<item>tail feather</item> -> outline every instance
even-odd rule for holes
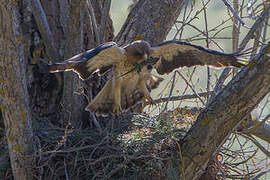
[[[111,114],[113,110],[114,102],[112,84],[112,79],[110,79],[106,84],[102,90],[100,92],[89,104],[85,109],[85,110],[93,112],[100,115]],[[122,83],[121,92],[121,106],[122,110],[127,110],[133,107],[144,99],[144,93],[140,91],[139,84],[133,83]],[[147,81],[147,87],[150,92],[153,89],[157,88],[161,81],[164,79],[154,75],[151,75],[149,79]],[[139,76],[134,77],[133,75],[133,80],[139,78]]]
[[[87,111],[93,112],[97,114],[108,114],[112,113],[114,103],[113,99],[112,86],[112,79],[111,79],[107,81],[107,82],[103,88],[98,94],[88,105],[85,109]]]

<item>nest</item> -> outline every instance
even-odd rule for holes
[[[152,117],[140,114],[126,114],[115,120],[113,131],[109,128],[105,128],[101,131],[94,129],[86,129],[82,130],[74,129],[68,125],[66,128],[60,128],[47,123],[38,123],[34,124],[35,143],[36,147],[33,160],[34,176],[38,179],[60,180],[65,179],[81,179],[79,180],[90,179],[180,179],[180,169],[181,161],[178,153],[179,143],[198,115],[191,112],[193,111],[177,109],[173,111],[164,113],[158,116]],[[12,179],[12,171],[11,171],[6,143],[2,135],[1,153],[0,176],[3,179]],[[210,172],[214,174],[217,172]]]

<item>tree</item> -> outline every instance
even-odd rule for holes
[[[30,158],[34,151],[33,143],[32,120],[31,110],[29,102],[29,96],[27,87],[26,64],[26,53],[24,49],[29,43],[23,39],[23,30],[20,24],[21,13],[16,1],[11,4],[9,4],[7,0],[0,4],[2,24],[1,22],[1,34],[0,38],[1,46],[0,45],[1,53],[1,63],[0,67],[1,71],[1,93],[2,99],[1,110],[3,114],[3,117],[6,130],[6,136],[8,143],[9,154],[14,177],[16,179],[32,179],[33,172],[32,171],[32,159]],[[10,5],[8,9],[5,8]],[[29,15],[27,12],[25,16]]]
[[[184,15],[181,28],[177,29],[176,37],[181,37],[184,26],[190,26],[197,30],[204,36],[208,47],[210,42],[217,44],[209,35],[211,31],[207,26],[204,32],[192,25],[188,19],[186,0],[172,0],[168,1],[156,0],[135,1],[127,19],[120,31],[114,39],[112,21],[109,15],[111,0],[75,1],[41,1],[37,0],[15,1],[6,1],[0,5],[0,17],[4,23],[0,23],[0,30],[5,33],[0,34],[0,43],[1,77],[0,82],[2,102],[1,106],[8,142],[11,163],[15,180],[24,177],[31,180],[35,176],[41,178],[49,179],[56,178],[102,178],[120,177],[132,172],[134,177],[146,176],[150,178],[161,178],[173,173],[172,161],[166,160],[158,160],[150,156],[151,149],[150,144],[155,142],[144,142],[140,145],[134,145],[133,149],[129,147],[123,147],[117,138],[111,135],[109,130],[99,127],[105,124],[104,120],[114,119],[123,122],[130,122],[136,115],[100,117],[94,115],[83,110],[87,103],[86,95],[91,100],[103,86],[108,78],[95,76],[88,80],[83,82],[75,75],[71,73],[57,74],[42,73],[41,63],[61,61],[87,49],[92,48],[103,42],[114,40],[120,45],[124,45],[138,39],[144,39],[154,44],[164,40],[173,26],[177,26],[179,14],[183,9]],[[176,157],[179,173],[183,178],[192,179],[200,177],[203,173],[206,166],[231,133],[266,95],[269,91],[269,72],[263,67],[269,67],[268,49],[266,48],[244,69],[221,91],[223,84],[230,71],[229,68],[223,72],[214,90],[215,94],[219,93],[216,97],[210,98],[210,83],[208,83],[206,95],[208,99],[206,108],[199,116],[197,121],[184,138],[175,139],[171,138],[172,142],[165,145],[161,143],[161,149],[168,148],[172,156]],[[234,51],[243,50],[254,34],[261,34],[257,30],[267,24],[264,20],[269,14],[269,5],[266,4],[261,14],[262,18],[257,19],[242,43],[238,46],[240,24],[234,28]],[[164,172],[157,167],[158,176],[146,167],[147,161],[161,163],[167,168]],[[258,135],[269,142],[268,133],[259,133],[255,130],[248,132],[245,124],[238,127],[238,131]],[[149,170],[150,174],[136,173],[135,164],[146,168],[145,173]],[[206,9],[209,2],[203,3],[203,7],[195,14],[194,20],[200,12],[207,16]],[[156,139],[172,137],[167,129],[163,135],[157,133]],[[30,154],[34,154],[36,158],[36,166],[25,158]],[[234,24],[241,23],[241,18],[236,16],[234,10]],[[253,53],[258,49],[259,40],[254,42]],[[262,130],[269,132],[269,127],[261,125]],[[254,121],[249,119],[249,125],[254,127]],[[125,166],[135,168],[131,171],[126,170]],[[170,93],[167,102],[174,98]],[[237,11],[237,0],[233,9]],[[33,131],[37,140],[33,140]],[[92,169],[86,174],[85,169]],[[180,73],[176,71],[174,78],[177,73],[182,77]],[[32,121],[35,126],[32,130]],[[199,97],[196,92],[194,97]],[[202,131],[206,136],[201,136]],[[73,162],[78,164],[73,166]]]

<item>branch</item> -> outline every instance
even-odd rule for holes
[[[269,159],[270,157],[270,152],[266,149],[262,146],[264,145],[262,145],[253,137],[249,135],[241,134],[242,136],[248,139],[254,143],[252,144],[255,144]]]
[[[270,113],[264,120],[259,122],[258,120],[252,120],[251,117],[247,119],[247,120],[240,124],[240,125],[237,129],[237,131],[247,134],[251,134],[269,143],[270,143],[270,124],[265,121],[268,120],[268,119],[270,115]]]
[[[95,15],[93,6],[92,5],[90,1],[91,0],[86,0],[87,7],[89,15],[92,21],[92,25],[95,35],[97,44],[100,44],[101,42],[99,34],[100,35],[98,32],[98,29]]]
[[[164,98],[160,98],[155,100],[154,101],[155,104],[171,101],[178,101],[188,99],[194,99],[200,97],[207,97],[207,96],[212,94],[214,92],[212,91],[208,91],[210,92],[205,92],[193,94],[189,94],[178,96],[172,96]],[[145,105],[149,105],[152,103],[147,101],[145,104]]]
[[[192,86],[186,79],[179,71],[176,71],[179,75],[185,82],[190,88],[193,92],[193,93],[197,95],[197,99],[198,97],[199,99],[203,105],[205,105],[204,101],[203,101],[195,90]]]
[[[236,76],[214,99],[198,117],[196,122],[181,143],[184,160],[186,176],[187,179],[196,179],[201,175],[209,160],[218,149],[237,126],[260,102],[270,91],[270,59],[269,55],[270,49],[270,41],[267,46],[261,51],[260,55],[256,56],[250,63],[239,72]]]
[[[269,168],[265,170],[264,171],[259,173],[259,174],[249,180],[259,180],[259,178],[268,173],[269,171],[270,173],[270,168]]]
[[[54,37],[50,28],[44,11],[39,0],[32,0],[32,4],[33,14],[38,27],[39,31],[41,34],[42,39],[44,42],[46,48],[47,54],[49,58],[52,62],[59,61],[60,56],[56,48],[55,41],[53,38]]]
[[[261,15],[261,17],[257,19],[245,37],[242,41],[240,45],[239,46],[238,51],[241,52],[246,46],[249,41],[249,40],[253,38],[254,34],[261,25],[262,27],[262,25],[265,20],[265,18],[269,16],[270,10],[270,5],[268,5],[264,10]]]
[[[142,1],[138,1],[132,9],[120,31],[115,38],[114,41],[121,45],[127,44],[135,40],[143,39],[148,41],[151,45],[152,44],[160,42],[164,40],[176,21],[178,17],[183,6],[188,0],[172,0],[168,1],[156,0],[146,0]]]
[[[256,33],[257,28],[261,26],[263,24],[264,20],[264,18],[268,16],[270,12],[270,4],[262,13],[262,18],[257,19],[248,33],[242,41],[238,48],[237,52],[241,52],[245,47],[249,41],[249,40],[253,38],[255,31]],[[215,87],[214,88],[214,94],[212,98],[211,96],[211,100],[215,97],[222,88],[223,85],[230,72],[231,68],[225,68],[220,77]]]
[[[222,0],[224,3],[229,9],[233,14],[235,18],[236,16],[236,18],[243,26],[245,24],[241,18],[240,18],[238,14],[234,9],[227,1],[228,0]]]
[[[102,11],[103,12],[101,16],[101,20],[100,31],[100,39],[103,43],[105,36],[104,38],[105,34],[105,31],[107,26],[106,21],[108,18],[111,4],[111,0],[106,0]]]

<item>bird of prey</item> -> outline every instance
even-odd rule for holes
[[[97,114],[107,114],[114,113],[119,114],[122,110],[126,110],[143,100],[147,100],[152,103],[154,102],[150,95],[151,90],[157,88],[163,78],[151,74],[151,66],[157,70],[157,73],[161,74],[169,73],[176,69],[184,66],[189,67],[197,65],[208,65],[216,67],[225,67],[229,66],[238,67],[242,67],[241,63],[237,62],[236,54],[228,54],[204,48],[200,46],[190,44],[185,42],[177,41],[167,41],[151,46],[147,41],[141,40],[139,41],[135,41],[123,47],[121,47],[114,42],[107,42],[95,48],[77,55],[60,63],[57,63],[50,65],[50,72],[69,71],[73,71],[77,73],[82,80],[86,80],[94,73],[101,75],[112,69],[112,73],[111,77],[99,93],[88,105],[85,110],[93,112]]]

